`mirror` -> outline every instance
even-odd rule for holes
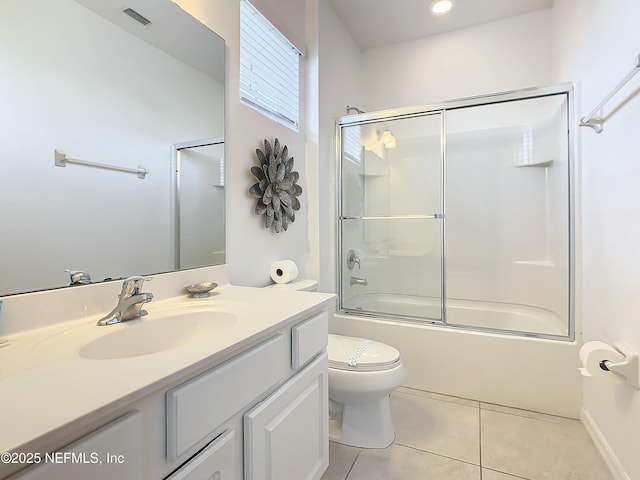
[[[189,156],[214,158],[206,173],[215,176],[212,180],[191,184],[188,197],[200,207],[190,209],[197,217],[183,217],[184,227],[200,224],[197,241],[208,246],[208,255],[192,255],[182,268],[224,263],[224,188],[219,175],[223,171],[224,101],[224,40],[168,0],[130,0],[125,5],[132,10],[125,14],[121,3],[99,0],[1,0],[0,5],[0,115],[0,205],[0,295],[60,287],[71,283],[66,269],[87,271],[95,282],[135,275],[172,271],[178,268],[176,252],[182,233],[175,219],[180,192],[172,156],[177,146],[199,139],[217,139],[219,152],[190,152]],[[69,162],[54,162],[55,151]],[[199,187],[207,190],[200,199]]]

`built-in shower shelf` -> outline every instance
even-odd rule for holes
[[[539,266],[546,267],[554,267],[556,266],[555,262],[554,262],[547,260],[517,260],[513,262],[516,264],[523,265]]]
[[[553,159],[550,160],[527,163],[518,163],[513,166],[517,167],[547,167],[549,166],[553,163]]]
[[[379,173],[363,172],[359,173],[360,176],[371,177],[380,177],[387,176],[389,175],[388,171],[384,173]]]

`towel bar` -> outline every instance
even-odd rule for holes
[[[135,173],[139,178],[144,179],[148,173],[148,170],[142,167],[137,168],[131,168],[113,165],[94,162],[70,158],[63,152],[55,149],[54,160],[55,165],[61,167],[66,167],[67,163],[94,167],[125,172],[128,173]]]
[[[589,114],[581,119],[579,126],[588,126],[594,129],[594,131],[598,134],[602,132],[605,119],[601,114],[601,110],[606,103],[620,90],[624,87],[624,85],[630,81],[632,77],[636,75],[640,69],[640,54],[636,58],[636,62],[634,67]]]

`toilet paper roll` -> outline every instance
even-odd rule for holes
[[[287,283],[295,280],[298,276],[299,271],[297,266],[294,261],[290,260],[283,260],[275,262],[271,265],[270,271],[270,275],[273,281],[280,284]]]
[[[601,367],[602,362],[607,361],[614,363],[622,362],[626,357],[609,344],[599,341],[591,341],[584,344],[580,350],[579,355],[583,368],[579,369],[582,375],[588,377],[595,377],[615,383],[621,383],[625,380],[612,372],[606,370]]]

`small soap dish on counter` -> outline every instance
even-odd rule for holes
[[[187,285],[185,288],[190,295],[195,298],[203,298],[211,296],[211,291],[217,287],[217,283],[211,282],[201,282],[203,283],[198,283]]]

